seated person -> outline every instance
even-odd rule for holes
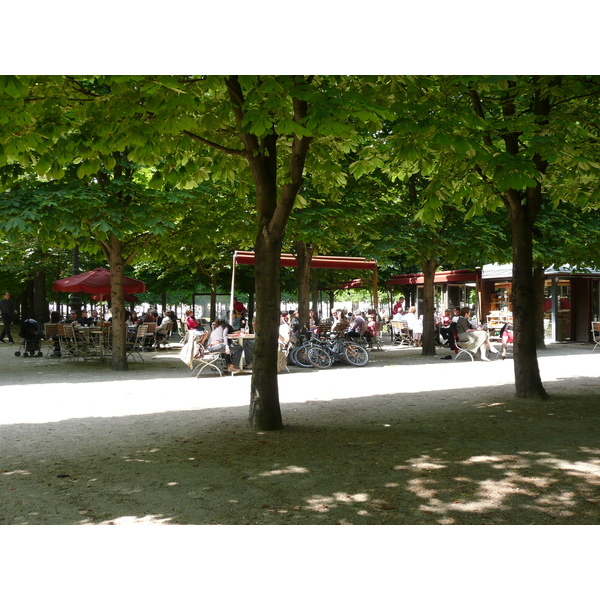
[[[65,321],[66,324],[71,325],[74,327],[79,327],[81,324],[80,318],[76,310],[71,310],[68,317]]]
[[[52,311],[50,315],[50,319],[49,323],[53,325],[63,322],[60,313],[57,311]],[[54,347],[54,356],[61,356],[60,347],[60,340],[58,335],[53,335],[52,340]]]
[[[98,311],[94,309],[92,309],[90,315],[91,325],[95,325],[98,323],[99,319]]]
[[[165,311],[162,319],[160,325],[156,328],[155,332],[155,336],[158,342],[167,336],[168,328],[169,323],[173,323],[176,321],[176,317],[173,311]]]
[[[209,332],[199,323],[195,320],[193,310],[187,310],[185,322],[188,329],[189,335],[195,336],[200,338],[198,342],[203,345],[209,336]]]
[[[82,326],[91,326],[93,323],[92,319],[88,316],[88,315],[86,308],[82,309],[81,314],[79,320]]]
[[[507,347],[509,343],[514,343],[513,323],[505,323],[501,329],[500,334],[502,345],[502,354],[501,358],[504,360],[506,356]]]
[[[349,329],[347,333],[347,337],[351,339],[358,339],[366,333],[367,329],[367,323],[361,314],[357,313],[353,320],[351,322]]]
[[[450,332],[450,324],[452,321],[452,312],[450,309],[446,309],[439,325],[440,344],[448,343]]]
[[[125,312],[126,322],[127,327],[134,330],[137,325],[138,320],[137,315],[135,311],[130,312],[126,310]]]
[[[459,342],[468,342],[473,340],[475,342],[473,351],[480,350],[481,361],[489,361],[486,355],[486,350],[489,349],[492,353],[497,354],[498,352],[490,342],[487,332],[479,329],[474,329],[469,321],[471,310],[467,307],[463,307],[460,311],[460,316],[456,323],[456,326]]]
[[[280,345],[284,345],[288,344],[291,338],[291,333],[292,333],[287,317],[287,313],[281,313],[280,317],[280,321],[278,339]]]
[[[373,339],[378,335],[377,328],[377,315],[373,312],[374,313],[369,313],[367,325],[367,330],[365,334],[369,348],[373,348]]]
[[[236,345],[230,345],[226,337],[233,330],[230,325],[223,320],[216,319],[213,324],[213,329],[208,338],[207,347],[207,352],[221,352],[224,357],[227,364],[227,370],[230,372],[240,371],[239,366],[241,355],[243,350],[242,346]]]

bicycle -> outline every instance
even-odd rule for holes
[[[365,366],[369,361],[369,354],[364,347],[341,337],[332,337],[323,343],[314,344],[306,350],[307,360],[316,368],[325,369],[331,367],[336,360],[341,360],[355,366]]]

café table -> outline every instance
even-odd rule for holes
[[[255,334],[237,333],[232,334],[228,334],[227,338],[238,345],[242,346],[243,350],[240,360],[239,368],[243,370],[246,364],[251,364],[252,361],[247,361],[246,355],[246,351],[249,347],[243,343],[246,341],[255,340]]]

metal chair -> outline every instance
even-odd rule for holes
[[[594,345],[593,351],[595,351],[596,347],[600,345],[600,322],[593,322],[592,320],[591,325],[591,329],[593,337],[593,341],[595,342],[595,347]]]
[[[147,339],[148,326],[145,324],[139,325],[134,336],[127,343],[127,358],[132,357],[134,361],[136,360],[135,355],[137,354],[143,362],[145,362],[141,353],[143,352],[145,340]]]

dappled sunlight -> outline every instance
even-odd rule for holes
[[[581,512],[582,500],[595,505],[600,489],[600,461],[595,458],[588,461],[581,460],[573,462],[555,457],[546,452],[524,452],[512,455],[504,454],[476,455],[455,463],[440,461],[431,461],[428,456],[407,460],[405,465],[394,466],[395,470],[407,470],[416,474],[422,474],[407,481],[406,488],[423,502],[418,508],[426,514],[442,515],[446,518],[462,513],[489,515],[490,511],[509,511],[518,505],[533,512],[542,512],[555,517],[567,517]],[[466,475],[454,477],[449,486],[447,477],[443,486],[435,477],[435,470],[445,466],[450,469],[466,468]],[[498,477],[483,476],[490,469],[496,470]],[[560,489],[567,486],[575,487],[576,491]],[[588,448],[592,454],[598,455],[598,450]],[[564,482],[565,476],[576,481]]]
[[[1,471],[2,475],[28,475],[32,474],[29,471],[25,470],[14,470],[12,471]]]
[[[261,473],[260,476],[266,477],[267,476],[279,475],[297,473],[309,473],[308,469],[301,467],[299,467],[292,465],[289,466],[282,469],[277,469]]]
[[[444,461],[441,459],[437,459],[427,455],[424,455],[415,459],[411,459],[410,465],[403,465],[395,466],[394,469],[399,470],[405,470],[407,469],[416,471],[423,470],[429,470],[442,469],[447,468],[447,464],[442,464]]]
[[[166,518],[161,513],[156,515],[147,515],[143,517],[129,516],[124,516],[100,522],[92,523],[89,518],[79,522],[79,524],[116,525],[160,525],[169,524],[172,518]]]

